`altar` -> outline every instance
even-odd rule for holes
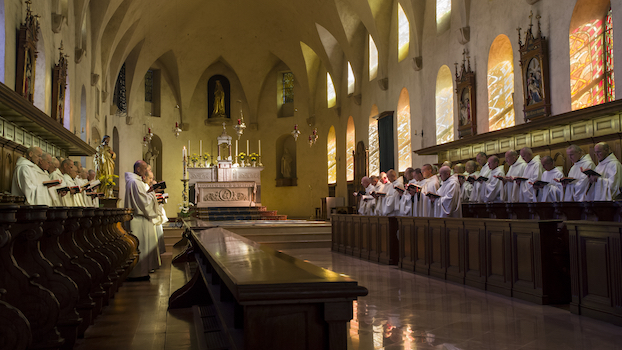
[[[261,179],[260,174],[263,169],[263,166],[256,166],[257,160],[250,162],[243,159],[239,162],[236,154],[234,163],[231,152],[231,136],[227,135],[225,125],[223,122],[223,132],[218,138],[218,155],[215,164],[206,165],[202,167],[188,167],[184,161],[184,177],[190,186],[190,199],[194,199],[194,204],[198,207],[226,207],[257,206],[261,205]],[[237,140],[236,142],[236,153],[237,151]]]

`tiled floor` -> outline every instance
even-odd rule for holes
[[[354,318],[350,324],[348,350],[393,349],[496,349],[622,349],[622,328],[584,317],[573,315],[561,308],[537,305],[402,271],[396,268],[370,263],[322,248],[288,250],[284,252],[315,264],[353,277],[369,290],[369,295],[361,298],[354,305]],[[83,350],[114,349],[197,349],[196,338],[190,309],[166,311],[169,295],[186,281],[182,270],[171,266],[171,253],[163,256],[163,267],[153,274],[149,282],[125,282],[115,298],[86,333],[85,339],[78,340],[76,349]]]

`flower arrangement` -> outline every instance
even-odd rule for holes
[[[249,156],[249,160],[252,162],[257,162],[259,159],[259,155],[256,153],[251,153]]]
[[[112,187],[116,186],[116,181],[115,183],[114,179],[120,177],[117,175],[112,174],[110,175],[101,175],[99,178],[100,184],[101,182],[101,187]]]
[[[194,153],[189,157],[191,158],[189,158],[192,163],[195,163],[199,161],[199,156],[195,153]]]
[[[205,152],[202,157],[204,161],[209,161],[210,159],[210,155],[206,152]]]
[[[240,152],[238,156],[238,159],[243,162],[246,160],[246,154],[244,152]]]

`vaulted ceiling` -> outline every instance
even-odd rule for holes
[[[322,65],[332,76],[336,85],[340,84],[346,59],[351,63],[357,79],[362,75],[367,32],[373,36],[380,53],[380,65],[385,59],[383,55],[388,44],[394,2],[390,0],[230,0],[223,1],[185,0],[75,0],[75,13],[79,24],[86,15],[90,16],[91,41],[95,51],[90,58],[92,67],[100,68],[104,90],[111,91],[122,63],[126,62],[128,91],[132,92],[132,85],[141,82],[147,69],[156,64],[165,70],[177,98],[191,95],[204,71],[212,64],[220,62],[231,68],[240,80],[249,105],[252,109],[256,108],[261,89],[270,71],[281,62],[288,66],[307,95],[312,95],[318,70]],[[416,45],[419,24],[412,25],[415,18],[420,18],[426,0],[407,0],[400,2],[411,19],[411,41]]]

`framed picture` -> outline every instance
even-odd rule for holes
[[[466,49],[463,53],[463,60],[460,71],[458,73],[458,65],[456,62],[456,87],[458,114],[458,133],[460,138],[476,135],[477,131],[476,103],[475,74],[471,69],[470,62],[470,58]]]
[[[29,101],[34,103],[34,97],[36,65],[37,53],[36,49],[37,45],[39,28],[38,16],[33,15],[30,6],[30,2],[26,2],[27,7],[25,23],[21,24],[18,34],[17,51],[16,91]]]
[[[533,26],[530,22],[530,27],[525,33],[525,43],[523,44],[520,37],[520,28],[519,31],[520,63],[522,71],[523,90],[524,102],[524,118],[525,122],[551,115],[550,92],[549,81],[548,42],[541,32],[540,25],[540,15],[536,16],[538,23],[538,31],[535,37],[532,31]],[[530,18],[534,17],[532,12]]]

